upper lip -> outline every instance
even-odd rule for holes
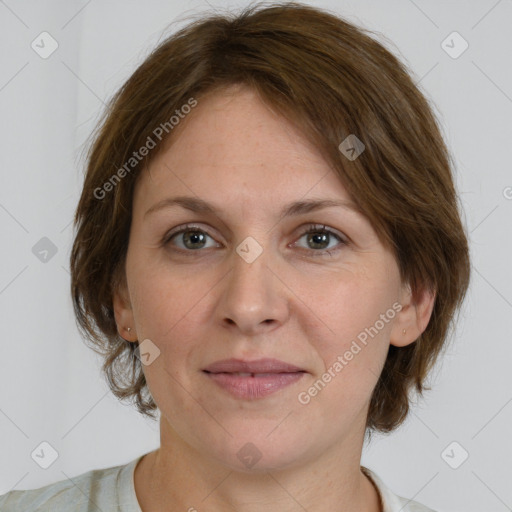
[[[231,358],[217,361],[202,370],[211,373],[283,373],[304,372],[304,370],[296,366],[276,359],[268,358],[264,358],[252,361],[247,361],[239,359],[235,359]]]

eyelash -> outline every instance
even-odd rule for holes
[[[343,246],[348,245],[348,242],[335,232],[325,227],[325,225],[313,224],[306,225],[306,231],[304,231],[300,234],[299,239],[308,234],[317,233],[326,233],[335,237],[339,240],[341,246],[334,249],[315,250],[313,249],[302,249],[313,253],[315,257],[329,255],[331,256],[341,250]],[[188,224],[177,231],[172,231],[165,236],[162,245],[168,245],[174,237],[188,231],[196,231],[203,233],[212,238],[208,232],[198,226],[192,224]],[[201,249],[194,250],[173,248],[172,250],[183,253],[197,252]]]

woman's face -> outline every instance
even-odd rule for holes
[[[327,200],[350,203],[350,197],[320,154],[284,119],[270,112],[250,89],[238,89],[230,95],[216,94],[202,99],[175,133],[174,144],[156,158],[135,189],[131,230],[126,266],[127,288],[123,301],[118,294],[114,301],[119,328],[132,326],[133,339],[145,340],[140,353],[148,353],[143,369],[151,393],[161,412],[162,449],[167,444],[181,442],[203,456],[236,470],[267,470],[286,467],[337,452],[359,460],[370,397],[384,363],[390,342],[400,346],[411,342],[418,334],[408,306],[409,292],[401,286],[397,264],[364,217],[345,205],[296,212],[280,218],[281,211],[296,201]],[[286,375],[279,367],[272,376],[245,376],[204,372],[210,364],[232,358],[249,362],[270,357],[303,370]],[[153,209],[157,204],[182,195],[209,203],[218,213],[197,212],[175,204]],[[172,235],[187,224],[193,225],[188,232]],[[279,389],[265,395],[263,390],[274,385]],[[409,328],[408,335],[403,337],[402,328]]]

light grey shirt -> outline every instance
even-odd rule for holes
[[[54,483],[38,489],[26,490],[14,490],[0,496],[0,512],[7,512],[143,512],[138,502],[134,485],[134,469],[143,455],[126,464],[108,468],[89,471],[73,478],[73,481],[65,480]],[[384,508],[384,512],[436,512],[422,504],[398,496],[385,486],[382,480],[373,472],[367,468],[362,467],[362,471],[373,481],[380,494]]]

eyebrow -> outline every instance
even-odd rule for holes
[[[284,206],[280,213],[280,218],[305,214],[321,209],[332,207],[340,207],[357,213],[362,214],[361,210],[353,202],[340,200],[326,199],[320,199],[316,200],[308,200],[296,201]],[[204,200],[195,197],[187,196],[177,196],[179,197],[167,198],[162,200],[150,207],[144,214],[144,218],[148,215],[154,213],[163,209],[175,206],[180,206],[185,209],[195,212],[220,216],[220,209]]]

